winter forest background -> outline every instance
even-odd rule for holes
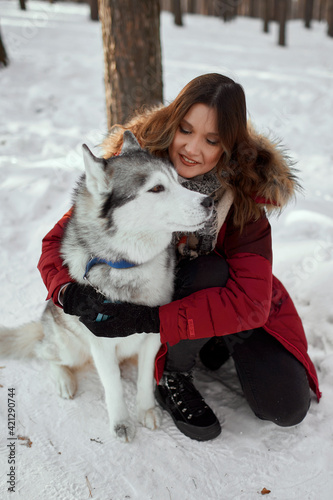
[[[46,292],[36,267],[43,237],[71,205],[71,192],[82,170],[81,143],[86,143],[96,151],[115,113],[125,113],[141,99],[158,99],[159,91],[168,104],[188,81],[201,73],[220,72],[244,85],[249,115],[258,131],[281,140],[296,162],[304,192],[278,217],[272,217],[274,272],[290,292],[303,321],[323,395],[319,405],[313,397],[309,414],[299,426],[283,429],[255,418],[244,401],[232,363],[228,363],[215,373],[196,370],[196,384],[221,420],[223,434],[207,444],[193,441],[180,434],[166,414],[160,429],[153,432],[139,426],[134,441],[128,445],[117,444],[110,438],[102,388],[93,365],[80,371],[78,393],[72,402],[59,399],[47,374],[47,367],[38,362],[0,361],[0,498],[35,500],[121,500],[125,499],[152,500],[251,500],[263,497],[280,500],[331,500],[333,493],[333,328],[332,297],[333,259],[333,178],[332,174],[333,74],[332,0],[259,2],[247,0],[160,2],[163,9],[158,18],[158,1],[138,2],[129,10],[130,0],[100,0],[100,9],[119,9],[120,18],[126,13],[112,35],[142,42],[142,32],[160,38],[161,57],[158,61],[158,43],[151,44],[136,57],[148,74],[136,76],[150,85],[134,85],[137,91],[123,89],[108,102],[104,86],[115,86],[117,82],[107,71],[104,54],[108,34],[105,20],[93,21],[95,3],[0,0],[0,27],[3,50],[0,54],[0,195],[0,324],[15,325],[38,319],[43,309]],[[8,400],[11,389],[15,389],[16,459],[15,493],[8,492],[9,455]],[[126,364],[123,369],[127,401],[134,414],[136,367]],[[129,30],[131,15],[144,16],[137,32]],[[155,63],[151,68],[141,61],[147,56]],[[280,44],[282,22],[285,44]],[[122,65],[122,54],[115,53]]]

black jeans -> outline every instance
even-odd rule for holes
[[[214,342],[218,343],[220,352],[227,352],[232,356],[245,397],[256,416],[264,420],[269,420],[281,426],[291,426],[301,422],[307,413],[310,403],[310,391],[305,369],[302,364],[273,337],[261,328],[210,339],[183,340],[173,346],[169,346],[165,368],[166,371],[187,372],[192,370],[199,352],[208,341],[214,349]],[[202,289],[219,286],[224,287],[229,277],[227,262],[215,253],[189,261],[181,261],[176,277],[174,300],[179,299]]]

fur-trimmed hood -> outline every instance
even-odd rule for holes
[[[297,170],[294,167],[294,163],[283,147],[280,141],[271,139],[256,132],[250,123],[248,129],[257,151],[257,160],[253,167],[259,175],[260,179],[253,194],[256,203],[263,204],[272,209],[276,208],[281,209],[294,197],[296,190],[302,190],[296,175]]]

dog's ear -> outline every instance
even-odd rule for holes
[[[99,158],[95,157],[88,147],[87,145],[83,144],[82,146],[86,175],[86,185],[89,192],[94,195],[97,195],[102,193],[108,191],[108,186],[107,177],[105,171],[106,166],[107,162],[103,158]]]
[[[126,130],[123,135],[123,145],[121,150],[121,154],[127,153],[131,153],[133,152],[142,150],[142,149],[134,134],[130,131]]]

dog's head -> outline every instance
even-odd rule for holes
[[[176,171],[170,162],[154,157],[141,147],[133,134],[129,131],[124,131],[123,146],[120,154],[109,159],[97,158],[93,155],[87,146],[83,144],[83,153],[86,173],[85,184],[87,190],[98,207],[100,216],[105,222],[107,228],[126,229],[129,233],[142,235],[146,232],[160,232],[171,233],[177,231],[193,231],[201,228],[211,215],[213,202],[211,198],[185,188],[180,185]]]

